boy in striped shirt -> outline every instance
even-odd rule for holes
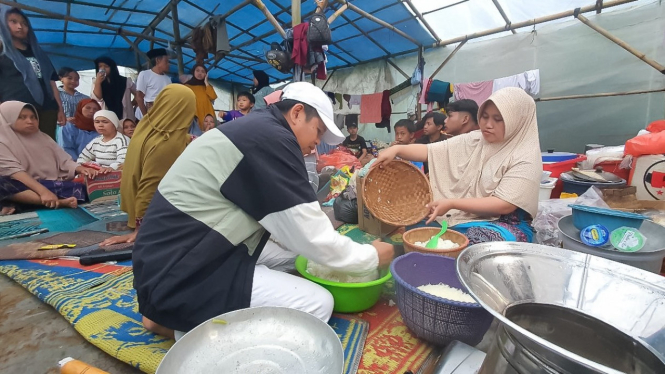
[[[95,164],[100,167],[99,173],[103,174],[120,169],[125,160],[129,139],[118,130],[119,124],[119,120],[114,112],[106,110],[102,110],[95,113],[94,118],[94,124],[97,132],[101,135],[94,139],[84,148],[77,161],[80,164]]]

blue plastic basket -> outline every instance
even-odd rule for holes
[[[637,214],[608,209],[573,204],[568,206],[572,207],[573,224],[577,229],[581,230],[591,225],[598,224],[602,225],[607,228],[609,232],[624,226],[639,229],[644,221],[647,217]]]
[[[397,299],[397,304],[404,322],[418,337],[438,345],[445,345],[455,340],[474,346],[480,342],[490,326],[493,316],[478,304],[461,302],[440,298],[417,289],[417,287],[428,284],[438,284],[442,283],[467,292],[466,288],[459,281],[456,274],[455,259],[443,256],[412,252],[397,258],[391,265],[391,272],[395,280]]]

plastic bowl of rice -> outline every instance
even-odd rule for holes
[[[438,345],[445,345],[455,340],[474,346],[481,342],[484,335],[488,330],[493,319],[492,315],[473,299],[458,279],[455,266],[456,260],[449,257],[413,252],[404,255],[394,260],[390,268],[395,280],[395,289],[397,297],[397,305],[404,322],[415,335],[425,340]],[[429,292],[422,291],[419,287],[426,288]]]
[[[353,313],[367,310],[376,304],[381,296],[384,284],[393,277],[390,272],[386,268],[379,273],[379,278],[375,281],[356,283],[346,283],[330,281],[325,279],[319,278],[307,272],[308,264],[308,260],[301,256],[297,256],[295,264],[296,270],[305,278],[326,288],[332,295],[334,299],[334,312],[343,313]]]

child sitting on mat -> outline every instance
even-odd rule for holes
[[[80,164],[99,168],[99,173],[103,174],[120,169],[125,160],[129,139],[119,131],[119,120],[114,112],[106,110],[102,110],[95,113],[94,118],[94,124],[95,128],[100,135],[94,139],[84,148],[77,161]]]
[[[221,111],[218,116],[225,122],[228,122],[242,117],[249,114],[253,108],[255,104],[255,98],[251,93],[247,92],[239,92],[236,104],[237,110],[232,110],[227,112]]]

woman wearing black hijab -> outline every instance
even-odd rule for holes
[[[126,118],[136,120],[133,107],[131,103],[131,94],[135,94],[135,85],[131,78],[125,77],[120,75],[116,62],[108,56],[101,56],[94,61],[97,74],[90,97],[102,103],[102,108],[112,111],[120,118]]]
[[[252,93],[255,98],[255,103],[254,108],[257,109],[265,108],[266,104],[264,100],[264,97],[275,91],[269,85],[269,77],[264,71],[254,70],[253,73],[254,79],[254,83],[252,89]]]

